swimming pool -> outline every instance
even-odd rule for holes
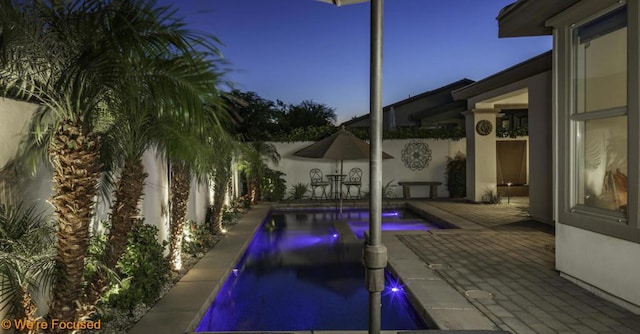
[[[243,257],[223,286],[198,326],[195,332],[214,331],[284,331],[307,330],[365,330],[368,325],[368,293],[364,287],[364,268],[361,261],[363,240],[357,238],[362,234],[360,223],[368,220],[368,210],[348,210],[341,214],[334,211],[317,210],[313,211],[274,211],[268,216]],[[382,294],[382,329],[397,330],[426,329],[425,325],[408,302],[401,287],[388,274],[386,287]],[[402,222],[412,221],[412,228],[417,228],[418,218],[405,211],[388,211],[383,214],[383,228],[393,226],[397,229],[402,227]],[[436,227],[423,221],[421,229],[428,229]]]

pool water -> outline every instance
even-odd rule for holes
[[[361,260],[363,244],[361,237],[364,233],[360,223],[368,220],[368,212],[362,210],[339,213],[332,211],[274,211],[265,221],[243,257],[223,286],[195,331],[237,331],[364,330],[368,328],[368,293],[364,287],[364,268]],[[402,288],[391,276],[387,275],[387,286],[382,294],[382,316],[381,325],[383,330],[402,330],[425,329],[425,325],[404,296]],[[418,228],[418,219],[403,211],[383,213],[383,230],[385,225],[398,229],[402,227],[402,221],[412,221],[407,226],[413,229]],[[435,228],[427,222],[422,221],[422,229]]]

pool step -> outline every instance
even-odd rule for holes
[[[333,224],[337,232],[342,240],[346,242],[352,242],[357,241],[362,242],[361,240],[357,239],[357,238],[351,229],[347,221],[345,220],[338,220],[333,222]]]

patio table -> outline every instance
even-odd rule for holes
[[[346,174],[325,174],[325,175],[330,182],[331,184],[331,191],[330,191],[333,195],[334,199],[339,199],[339,194],[341,191],[341,187],[340,185],[342,181],[346,176]]]

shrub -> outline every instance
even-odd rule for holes
[[[163,286],[168,280],[170,273],[170,267],[168,261],[162,256],[167,244],[165,241],[161,245],[157,240],[158,228],[152,225],[144,224],[141,219],[134,225],[128,238],[126,250],[116,266],[116,270],[122,281],[112,284],[103,299],[109,306],[126,310],[133,310],[138,303],[149,305],[153,304],[159,297]]]
[[[245,195],[231,201],[231,206],[234,208],[239,209],[243,209],[245,210],[250,208],[251,206],[250,199]]]
[[[383,139],[397,139],[420,138],[449,139],[458,140],[466,136],[465,127],[455,126],[441,126],[434,128],[399,127],[395,129],[383,132]],[[338,131],[339,127],[335,126],[309,126],[311,127],[297,128],[293,129],[286,133],[281,133],[267,137],[267,140],[272,141],[290,142],[305,141],[316,141],[325,138]],[[365,140],[370,138],[369,128],[349,128],[349,131],[359,138]]]
[[[500,204],[502,201],[502,196],[498,193],[496,193],[489,189],[485,191],[482,198],[483,202],[490,204]]]
[[[305,183],[301,183],[294,184],[290,192],[290,198],[296,200],[304,199],[309,191],[309,185]]]
[[[200,224],[189,220],[184,225],[184,229],[182,247],[183,252],[195,256],[200,253],[207,251],[216,243],[212,232],[208,224]]]
[[[55,241],[55,229],[48,216],[37,211],[35,205],[27,206],[21,203],[15,206],[0,204],[0,315],[6,312],[7,316],[34,321],[38,308],[45,305],[37,298],[37,294],[46,294],[55,275],[54,267],[55,250],[53,246]]]
[[[466,197],[466,158],[464,154],[458,152],[453,158],[447,157],[445,177],[448,191],[451,198],[462,197]]]
[[[285,173],[267,168],[261,181],[261,197],[263,200],[275,202],[283,200],[285,196],[286,190],[286,182],[283,177]]]

